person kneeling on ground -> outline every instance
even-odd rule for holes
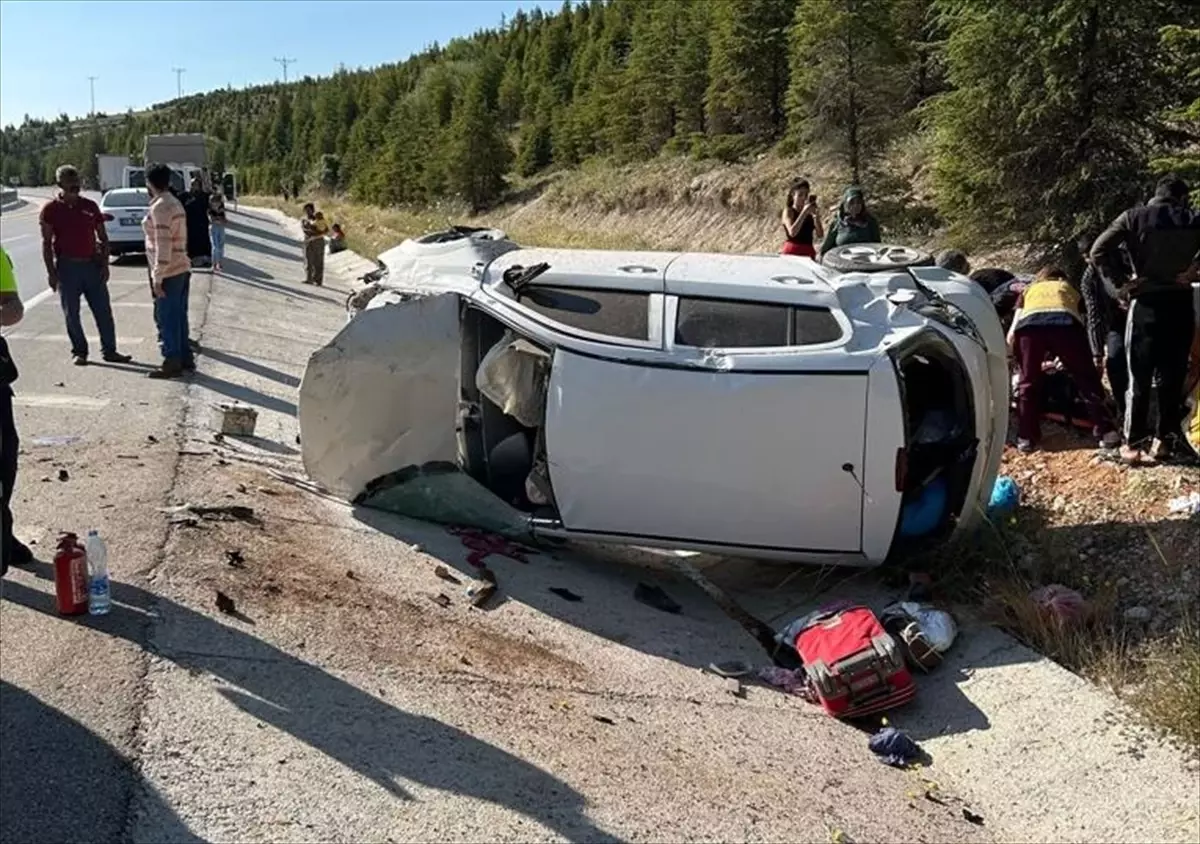
[[[336,254],[346,249],[345,236],[344,232],[340,224],[335,222],[332,226],[329,237],[329,254]]]
[[[1043,364],[1055,358],[1074,383],[1086,407],[1096,435],[1100,437],[1102,447],[1115,448],[1120,445],[1120,437],[1106,407],[1100,377],[1093,363],[1083,323],[1080,294],[1070,283],[1064,271],[1048,267],[1042,271],[1020,295],[1008,338],[1017,358],[1019,377],[1017,391],[1018,449],[1024,452],[1034,451],[1040,439],[1040,418],[1042,414],[1042,393],[1046,374]]]
[[[150,267],[151,287],[154,298],[154,318],[158,328],[163,362],[159,368],[148,373],[149,378],[162,379],[179,377],[186,370],[193,370],[195,365],[188,339],[187,299],[191,264],[188,254],[186,213],[181,203],[169,190],[171,170],[165,165],[153,165],[146,173],[147,188],[152,198],[148,213],[143,221],[147,258]]]
[[[853,244],[880,243],[881,233],[878,222],[867,209],[863,188],[856,186],[852,186],[846,190],[836,213],[827,230],[821,249],[822,255],[837,246]]]

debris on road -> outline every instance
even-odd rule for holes
[[[982,815],[976,813],[965,807],[964,806],[961,810],[963,818],[970,823],[980,826],[984,825],[984,819]]]
[[[1066,624],[1075,621],[1083,612],[1086,606],[1086,601],[1078,591],[1061,584],[1051,584],[1033,590],[1030,594],[1031,600],[1045,613],[1050,616],[1059,624]]]
[[[451,605],[451,599],[443,593],[440,593],[435,596],[430,596],[430,599],[436,604],[444,608],[449,608]]]
[[[560,587],[549,587],[548,591],[570,602],[579,602],[583,600],[582,596],[579,595],[566,588]]]
[[[872,752],[881,757],[880,761],[893,767],[902,768],[921,758],[923,752],[919,745],[903,731],[891,726],[886,726],[868,739],[868,747]]]
[[[484,604],[497,592],[497,585],[492,574],[492,580],[485,579],[470,581],[467,587],[466,592],[467,598],[474,607],[479,608],[483,608]],[[490,574],[490,570],[484,569],[486,571]]]
[[[236,615],[238,614],[234,600],[220,590],[216,590],[216,606],[219,611],[228,615]]]
[[[147,435],[147,442],[151,444],[157,444],[159,441],[157,437],[151,434],[152,435]]]
[[[915,602],[907,601],[893,604],[883,610],[880,616],[881,623],[901,647],[907,662],[914,667],[929,672],[941,664],[943,655],[952,645],[957,635],[957,624],[948,612]]]
[[[81,435],[50,435],[35,437],[31,440],[34,446],[43,446],[47,447],[62,446],[73,444],[77,442],[81,439]]]
[[[229,566],[235,568],[245,568],[245,562],[244,555],[240,549],[232,549],[225,552],[226,561]]]
[[[235,404],[213,404],[212,409],[211,426],[221,435],[250,437],[254,436],[258,413],[254,408],[234,403]]]
[[[261,523],[255,515],[254,508],[244,505],[231,505],[201,506],[189,504],[179,505],[180,506],[159,508],[158,511],[172,516],[172,524],[188,521],[188,514],[210,521],[240,521],[257,525]]]
[[[68,471],[65,469],[59,469],[58,473],[57,478],[60,482],[64,482],[68,481],[70,477]]]
[[[758,679],[786,693],[801,697],[811,702],[813,698],[809,680],[804,668],[788,669],[772,665],[761,668],[757,674]]]
[[[675,614],[681,613],[683,607],[674,600],[659,586],[640,582],[636,585],[633,595],[634,599],[646,605],[664,612]]]
[[[997,478],[994,484],[989,503],[986,511],[989,518],[1010,514],[1018,508],[1020,501],[1020,488],[1011,477],[1004,475]]]
[[[434,572],[435,576],[454,585],[461,585],[462,581],[457,577],[444,565],[439,565],[435,567]]]
[[[1168,503],[1168,511],[1173,514],[1177,514],[1181,513],[1191,516],[1200,515],[1200,491],[1193,491],[1190,495],[1182,496],[1171,499]]]
[[[598,715],[591,715],[592,719],[600,723],[608,725],[615,725],[616,722],[613,719],[606,716]]]
[[[346,570],[346,577],[351,580],[357,580],[359,579],[356,573],[352,570]]]
[[[742,660],[733,660],[720,663],[710,663],[706,670],[718,676],[726,678],[736,678],[746,676],[753,672],[752,666],[748,663]]]
[[[724,679],[724,689],[733,696],[739,698],[745,698],[745,691],[739,679],[735,677],[729,677]]]

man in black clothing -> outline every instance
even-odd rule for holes
[[[1090,253],[1108,293],[1119,301],[1128,302],[1126,343],[1129,383],[1126,397],[1125,440],[1121,456],[1130,463],[1150,462],[1167,457],[1180,443],[1184,410],[1184,389],[1189,353],[1196,322],[1191,300],[1190,281],[1200,275],[1200,218],[1188,208],[1188,186],[1175,176],[1162,178],[1150,203],[1123,212],[1095,242]],[[1147,456],[1144,447],[1150,438],[1149,397],[1156,375],[1158,380],[1158,410],[1153,443]],[[1122,261],[1121,247],[1125,246],[1133,271],[1132,278]]]
[[[1125,342],[1127,312],[1125,303],[1110,295],[1089,253],[1092,243],[1090,236],[1082,235],[1077,244],[1086,265],[1079,283],[1084,304],[1087,334],[1096,368],[1102,375],[1106,373],[1114,398],[1118,417],[1124,417],[1129,380]]]

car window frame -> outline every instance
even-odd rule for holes
[[[666,339],[666,348],[673,350],[711,351],[724,354],[748,355],[759,354],[804,354],[814,351],[822,351],[840,347],[848,340],[850,326],[848,320],[840,310],[824,306],[764,299],[740,298],[731,298],[723,296],[672,295],[667,296],[664,309],[663,332]],[[681,300],[699,300],[741,305],[781,307],[788,311],[787,328],[787,343],[783,345],[745,347],[739,346],[717,346],[709,347],[689,345],[675,341]],[[835,339],[821,343],[795,344],[796,314],[797,309],[821,309],[828,313],[839,329],[839,334]]]
[[[554,284],[539,285],[535,282],[529,288],[545,287],[557,290],[579,291],[582,296],[589,292],[605,294],[628,294],[646,297],[648,338],[643,340],[594,332],[556,320],[520,301],[512,290],[504,285],[484,286],[483,290],[493,300],[517,311],[527,319],[538,324],[555,333],[613,347],[661,350],[665,342],[664,301],[666,297],[662,294],[640,289],[613,287],[600,287],[571,284],[569,279],[564,281],[556,278]]]

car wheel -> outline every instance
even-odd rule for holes
[[[909,267],[932,266],[935,262],[931,253],[905,246],[881,244],[849,244],[831,249],[822,256],[821,263],[828,268],[845,272],[869,272],[892,271]]]

